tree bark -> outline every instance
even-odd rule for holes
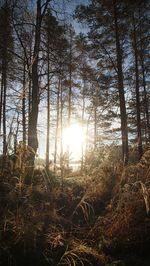
[[[6,99],[7,83],[7,54],[6,57],[4,61],[3,71],[2,76],[3,74],[3,155],[5,156],[7,153],[7,148],[6,133]]]
[[[28,143],[29,147],[31,147],[33,152],[31,155],[30,162],[32,166],[34,166],[34,162],[36,151],[37,153],[38,146],[37,127],[38,116],[39,102],[40,101],[39,96],[39,86],[38,67],[39,53],[41,38],[41,28],[42,20],[47,8],[47,6],[50,1],[51,0],[47,0],[43,5],[41,0],[37,0],[37,7],[36,22],[35,33],[34,50],[33,54],[32,71],[31,79],[32,83],[32,97],[31,108],[29,116],[29,120],[28,137]]]
[[[59,78],[58,90],[57,95],[57,112],[56,123],[56,127],[55,140],[54,155],[54,171],[56,171],[57,157],[57,147],[58,133],[59,121],[60,111],[59,107],[60,99],[60,76]]]
[[[47,134],[46,149],[46,167],[47,171],[49,170],[49,166],[50,150],[50,79],[49,75],[50,67],[49,49],[49,39],[48,37],[48,42],[47,57],[48,72],[47,77],[47,85],[48,83],[47,88]]]
[[[82,136],[84,132],[84,122],[85,108],[85,78],[83,81],[83,85],[82,100]],[[81,170],[83,170],[84,160],[84,142],[82,143],[82,147],[81,162]]]
[[[31,76],[32,82],[32,105],[29,117],[29,121],[28,144],[34,151],[36,154],[38,146],[37,129],[38,110],[39,100],[39,90],[38,71],[38,65],[39,49],[40,45],[41,29],[41,1],[39,0],[37,2],[37,8],[36,25],[35,38],[34,51],[32,67],[32,78]],[[34,156],[33,157],[33,162],[32,162],[34,165]]]
[[[69,86],[68,101],[68,126],[67,124],[68,128],[70,128],[71,122],[71,109],[72,105],[71,107],[72,103],[72,32],[70,29],[70,40],[69,55]],[[68,144],[67,151],[67,157],[68,155],[67,162],[67,167],[69,167],[69,162],[70,152],[70,148]]]
[[[141,120],[140,107],[140,100],[139,83],[139,75],[138,62],[138,58],[137,41],[137,35],[136,31],[135,20],[133,16],[133,45],[134,51],[135,67],[135,71],[136,87],[136,104],[137,120],[137,135],[138,151],[139,159],[140,159],[143,153],[142,142],[141,124]]]
[[[26,68],[25,57],[24,59],[23,74],[23,88],[22,103],[22,117],[23,133],[23,142],[25,146],[26,144],[26,74],[25,70],[26,72]]]
[[[120,42],[119,29],[118,21],[117,6],[116,0],[113,0],[114,16],[115,29],[116,47],[117,65],[117,71],[118,83],[118,87],[120,106],[121,125],[122,147],[122,153],[123,161],[125,165],[128,163],[128,137],[127,118],[126,110],[125,97],[123,79],[122,60],[122,54]]]
[[[61,185],[63,190],[63,186],[64,172],[64,161],[63,146],[63,138],[62,140],[63,134],[63,90],[62,83],[62,79],[61,77],[60,86],[60,160],[61,176]]]
[[[1,81],[1,85],[0,98],[0,137],[1,139],[2,131],[2,111],[3,107],[2,109],[3,103],[3,76],[2,74]]]
[[[140,14],[140,10],[139,12],[140,28],[140,56],[141,62],[142,78],[143,87],[144,97],[144,106],[146,118],[146,141],[148,136],[148,140],[150,143],[150,128],[149,115],[149,111],[148,98],[146,86],[146,78],[144,62],[143,48],[142,37],[142,28]]]

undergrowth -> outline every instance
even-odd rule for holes
[[[150,151],[146,151],[140,162],[125,168],[120,164],[108,163],[109,157],[98,166],[87,173],[87,168],[82,177],[64,179],[64,184],[63,189],[59,178],[45,171],[37,170],[32,178],[31,185],[25,184],[23,175],[12,175],[3,173],[0,177],[0,213],[1,217],[0,224],[0,257],[1,265],[31,265],[35,264],[40,266],[47,265],[61,265],[78,266],[91,265],[120,266],[149,265],[148,248],[150,241],[150,167]],[[137,258],[136,253],[141,254],[140,258]],[[145,256],[141,263],[141,257]],[[148,262],[145,262],[147,257]]]

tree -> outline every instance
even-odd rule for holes
[[[11,8],[8,1],[6,0],[2,5],[0,8],[0,40],[1,38],[0,45],[0,50],[1,78],[1,82],[0,103],[0,134],[1,132],[1,125],[3,125],[3,155],[7,155],[7,141],[6,122],[6,110],[7,96],[7,92],[10,75],[10,71],[12,64],[13,58],[11,53],[10,50],[13,50],[13,37],[12,33],[11,16]]]
[[[137,120],[137,137],[138,147],[139,159],[140,159],[143,153],[142,142],[141,122],[141,118],[140,105],[140,99],[139,82],[139,72],[138,55],[137,40],[137,36],[135,20],[135,14],[133,14],[133,47],[134,51],[135,69],[135,81],[136,89],[136,102]]]
[[[122,141],[123,160],[126,165],[128,161],[128,138],[127,119],[126,108],[124,90],[123,80],[123,76],[122,63],[123,65],[122,58],[122,52],[121,48],[119,32],[118,13],[117,1],[115,0],[113,0],[114,16],[115,29],[116,45],[117,66],[118,85],[119,96],[120,104],[121,125]]]
[[[85,6],[81,6],[76,10],[76,14],[79,19],[88,23],[90,27],[90,31],[89,36],[91,42],[99,39],[101,44],[100,45],[99,50],[104,50],[105,54],[109,60],[111,66],[117,75],[117,87],[119,96],[120,110],[121,126],[122,146],[122,150],[123,160],[125,164],[128,162],[128,136],[127,119],[125,98],[125,94],[123,80],[124,79],[123,74],[123,46],[122,44],[125,37],[122,32],[122,28],[124,24],[121,18],[123,11],[124,6],[118,1],[115,0],[111,1],[100,1],[102,2],[96,1],[91,1],[90,5],[86,7]],[[109,49],[105,48],[109,46]],[[114,48],[116,52],[114,53]]]
[[[147,143],[149,123],[149,115],[147,98],[146,77],[145,66],[144,47],[147,46],[147,34],[148,30],[147,25],[146,2],[142,4],[140,0],[135,3],[128,3],[128,6],[126,8],[128,12],[127,20],[130,26],[128,30],[129,34],[129,40],[131,47],[127,48],[130,50],[130,58],[132,58],[129,68],[131,74],[132,72],[133,77],[130,77],[130,74],[127,76],[128,80],[131,78],[133,86],[134,86],[134,90],[132,94],[134,98],[130,101],[132,106],[134,109],[133,115],[136,122],[136,140],[138,151],[138,158],[141,158],[143,151],[144,137]],[[141,28],[141,23],[144,23],[144,29]],[[131,127],[135,124],[133,120]],[[145,131],[145,136],[143,135]],[[140,14],[139,12],[140,9]],[[143,38],[143,43],[142,41]]]
[[[43,2],[42,0],[37,0],[36,22],[35,27],[34,46],[33,54],[32,69],[32,74],[31,78],[32,82],[32,97],[31,108],[29,116],[29,120],[28,137],[28,145],[32,148],[34,152],[31,158],[31,164],[34,165],[34,162],[35,154],[37,151],[38,146],[37,129],[38,114],[39,100],[40,102],[39,95],[39,82],[38,71],[39,55],[41,39],[41,28],[42,22],[50,0],[47,0]]]

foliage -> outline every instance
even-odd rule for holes
[[[126,167],[123,171],[121,177],[120,183],[117,183],[113,190],[112,197],[107,207],[108,213],[103,217],[99,217],[95,225],[91,231],[92,236],[100,243],[100,246],[104,246],[109,249],[115,250],[123,248],[126,249],[133,249],[138,247],[140,242],[140,247],[144,250],[147,244],[150,240],[149,235],[149,216],[150,196],[149,175],[150,157],[150,153],[148,150],[143,156],[139,163]],[[103,239],[97,234],[98,230],[103,230],[104,236]]]
[[[145,253],[150,241],[149,213],[150,199],[149,174],[150,158],[150,151],[148,150],[137,164],[122,168],[109,166],[105,160],[95,171],[91,171],[88,176],[84,174],[84,181],[78,182],[79,175],[75,180],[67,178],[64,181],[63,191],[59,178],[53,177],[53,181],[49,183],[45,180],[50,174],[39,170],[34,171],[34,175],[32,185],[26,185],[22,177],[1,175],[0,178],[0,189],[1,193],[0,204],[0,216],[1,214],[0,229],[1,250],[0,257],[3,265],[8,265],[8,256],[12,264],[15,260],[15,265],[25,265],[26,261],[31,266],[31,261],[39,265],[74,265],[78,266],[91,265],[102,265],[109,266],[116,265],[120,266],[125,265],[126,257],[119,257],[120,252],[126,253],[140,250]],[[133,266],[135,262],[127,264]]]

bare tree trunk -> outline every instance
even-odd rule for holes
[[[47,85],[48,83],[47,88],[47,134],[46,149],[46,169],[49,170],[49,166],[50,150],[50,79],[49,74],[50,68],[49,63],[50,65],[49,50],[49,39],[48,37],[48,42],[47,57],[48,70],[47,79]]]
[[[142,63],[141,62],[142,66],[141,64],[142,68],[142,74],[143,82],[144,98],[144,105],[145,113],[146,117],[145,115],[146,125],[146,138],[148,138],[149,143],[150,141],[150,127],[149,116],[149,112],[148,97],[146,87],[145,72],[144,68],[144,64]]]
[[[32,82],[30,78],[29,82],[28,95],[28,131],[27,135],[29,139],[29,121],[30,123],[29,119],[31,111],[32,99],[31,95],[32,96],[31,92],[32,94]]]
[[[64,170],[64,162],[63,147],[63,141],[62,137],[63,131],[63,90],[62,85],[62,81],[61,79],[60,86],[60,162],[61,174],[61,178],[62,188],[63,190],[63,186]]]
[[[141,33],[142,35],[141,31],[142,25],[141,26],[140,10],[139,12],[140,28],[140,56],[141,62],[142,78],[143,83],[144,99],[144,106],[146,118],[146,139],[148,136],[148,140],[150,143],[150,127],[149,116],[149,112],[148,97],[146,88],[146,84],[145,69],[144,64],[143,47],[142,38]]]
[[[69,55],[69,87],[68,102],[68,126],[67,124],[68,128],[69,128],[71,124],[71,108],[72,102],[71,104],[72,98],[72,33],[70,30],[70,45],[69,50],[70,48]],[[69,162],[70,148],[68,144],[67,151],[67,157],[68,155],[67,163],[67,167],[69,167]]]
[[[27,136],[29,139],[28,135],[29,137],[29,121],[30,123],[29,119],[31,111],[32,101],[32,69],[30,69],[31,64],[32,66],[32,61],[31,57],[32,59],[31,52],[32,54],[31,47],[30,45],[30,65],[28,67],[28,76],[29,80],[28,91],[28,131]]]
[[[14,154],[16,154],[18,142],[18,138],[19,126],[19,113],[18,111],[16,124],[17,126],[16,127],[16,131],[14,135]]]
[[[84,122],[85,108],[85,80],[84,78],[83,85],[82,100],[82,136],[84,132]],[[83,170],[84,158],[84,143],[82,143],[82,152],[81,157],[82,155],[81,160],[81,170]]]
[[[24,62],[23,77],[23,88],[22,103],[22,117],[23,133],[23,142],[26,146],[26,71],[25,73],[26,69],[26,64],[25,59],[24,57]]]
[[[143,116],[144,123],[143,128],[143,137],[145,138],[143,138],[145,141],[145,145],[149,144],[148,143],[147,135],[148,131],[147,133],[147,128],[146,115],[145,111],[144,109]],[[142,141],[144,142],[143,139]]]
[[[138,151],[139,159],[140,159],[143,153],[142,142],[141,124],[141,120],[140,107],[140,101],[139,84],[139,74],[138,63],[138,59],[137,42],[137,36],[136,31],[135,20],[133,16],[133,44],[134,52],[135,66],[135,70],[136,86],[136,104],[137,120],[137,137],[138,147]]]
[[[94,97],[94,148],[96,151],[97,145],[97,124],[98,120],[97,122],[97,116],[98,102],[98,87],[96,87],[96,91]]]
[[[56,127],[55,140],[54,155],[54,171],[56,171],[57,155],[57,149],[58,135],[59,119],[60,114],[59,116],[60,111],[59,107],[60,99],[60,76],[59,79],[58,89],[57,96],[57,112],[56,123]]]
[[[1,85],[0,98],[0,137],[1,139],[2,129],[2,113],[3,99],[3,76],[2,74],[1,81]]]
[[[7,153],[7,148],[6,133],[6,99],[7,83],[7,63],[5,58],[4,62],[3,71],[3,155],[5,156]],[[6,57],[7,59],[7,56]]]
[[[70,58],[69,62],[70,60],[69,65],[69,90],[68,105],[68,127],[70,127],[71,117],[71,107],[72,93],[72,58],[71,45],[73,44],[70,44]]]
[[[32,72],[32,104],[30,113],[29,118],[28,140],[28,145],[32,148],[34,152],[31,157],[30,161],[32,166],[34,166],[35,153],[37,152],[38,144],[37,131],[38,111],[40,98],[39,100],[39,86],[38,67],[39,52],[41,37],[41,28],[42,20],[47,8],[47,6],[50,1],[50,0],[45,1],[44,5],[41,0],[37,0],[37,8],[36,23],[35,34],[34,51],[33,55]],[[42,13],[42,9],[43,7],[43,11]]]
[[[34,54],[32,68],[32,107],[30,112],[29,119],[28,145],[33,148],[33,149],[36,154],[38,146],[37,131],[37,124],[38,114],[39,94],[39,90],[38,71],[38,65],[39,49],[40,45],[41,25],[41,1],[38,0],[37,3],[37,9],[36,26],[35,39],[34,50]],[[34,166],[34,155],[32,159],[32,163]]]
[[[94,148],[96,151],[97,143],[97,106],[94,106]]]
[[[120,106],[121,123],[121,127],[122,145],[122,153],[123,161],[125,165],[128,163],[128,136],[127,119],[126,108],[124,90],[123,78],[122,61],[122,53],[120,44],[119,31],[118,21],[117,6],[116,0],[113,0],[114,14],[115,31],[116,43],[116,47],[117,65],[117,69],[118,83],[118,87]]]

